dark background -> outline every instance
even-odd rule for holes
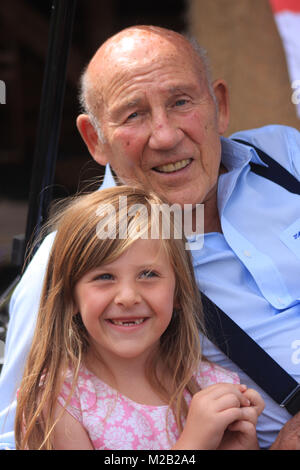
[[[48,0],[0,0],[0,79],[6,83],[6,104],[0,106],[0,199],[1,205],[0,230],[0,294],[16,273],[10,264],[11,241],[10,236],[19,234],[12,231],[25,231],[27,208],[39,112],[44,71],[49,35],[49,29],[52,1]],[[78,98],[78,81],[81,71],[102,42],[121,29],[134,24],[152,24],[167,27],[182,32],[186,29],[186,2],[182,0],[144,0],[139,2],[119,0],[77,0],[71,49],[69,59],[61,131],[53,192],[54,198],[68,196],[79,190],[90,180],[102,175],[103,169],[94,163],[81,139],[74,123],[79,112]]]

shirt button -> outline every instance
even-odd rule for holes
[[[244,250],[244,255],[249,258],[251,257],[251,254],[248,250]]]

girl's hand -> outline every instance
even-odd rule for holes
[[[254,417],[260,408],[259,400],[250,393],[247,394],[247,387],[243,385],[224,383],[220,383],[208,387],[195,394],[192,398],[185,426],[180,437],[173,448],[174,450],[179,449],[217,449],[220,445],[225,432],[229,425],[238,422],[246,422],[255,420]],[[251,399],[255,401],[255,406],[251,406]],[[253,409],[250,413],[248,409]]]
[[[259,450],[256,432],[256,426],[258,417],[264,409],[265,404],[260,394],[256,391],[252,389],[248,389],[243,394],[250,400],[250,404],[245,411],[247,417],[246,419],[237,421],[229,425],[218,448],[220,450]]]

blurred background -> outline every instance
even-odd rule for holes
[[[75,120],[79,110],[77,95],[78,79],[82,70],[101,43],[114,33],[125,27],[136,24],[151,24],[193,34],[208,51],[213,78],[224,77],[229,86],[231,107],[231,122],[227,135],[237,130],[257,127],[272,123],[289,125],[300,129],[300,120],[292,100],[291,69],[283,34],[275,15],[286,10],[300,14],[300,0],[147,0],[140,2],[127,0],[77,0],[71,49],[69,59],[61,130],[53,191],[54,199],[70,195],[85,185],[88,180],[100,177],[104,170],[93,162],[75,127]],[[11,262],[12,240],[14,236],[25,232],[31,176],[44,71],[49,35],[49,28],[52,0],[1,0],[0,5],[0,84],[5,84],[5,101],[0,103],[0,294],[4,291],[16,274],[15,269]],[[0,363],[3,349],[1,338],[4,334],[7,321],[7,311],[2,309],[0,313]]]

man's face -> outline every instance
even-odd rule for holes
[[[195,58],[189,49],[177,48],[168,41],[155,38],[151,41],[134,43],[134,40],[122,44],[117,53],[114,49],[110,51],[110,60],[107,65],[101,86],[102,108],[100,119],[101,126],[105,139],[105,143],[99,143],[94,159],[102,164],[110,163],[119,178],[123,183],[132,185],[139,184],[167,199],[169,203],[192,204],[204,202],[215,194],[221,154],[220,141],[220,121],[217,115],[215,103],[210,93],[204,76],[195,65]],[[127,54],[122,54],[125,47]]]

